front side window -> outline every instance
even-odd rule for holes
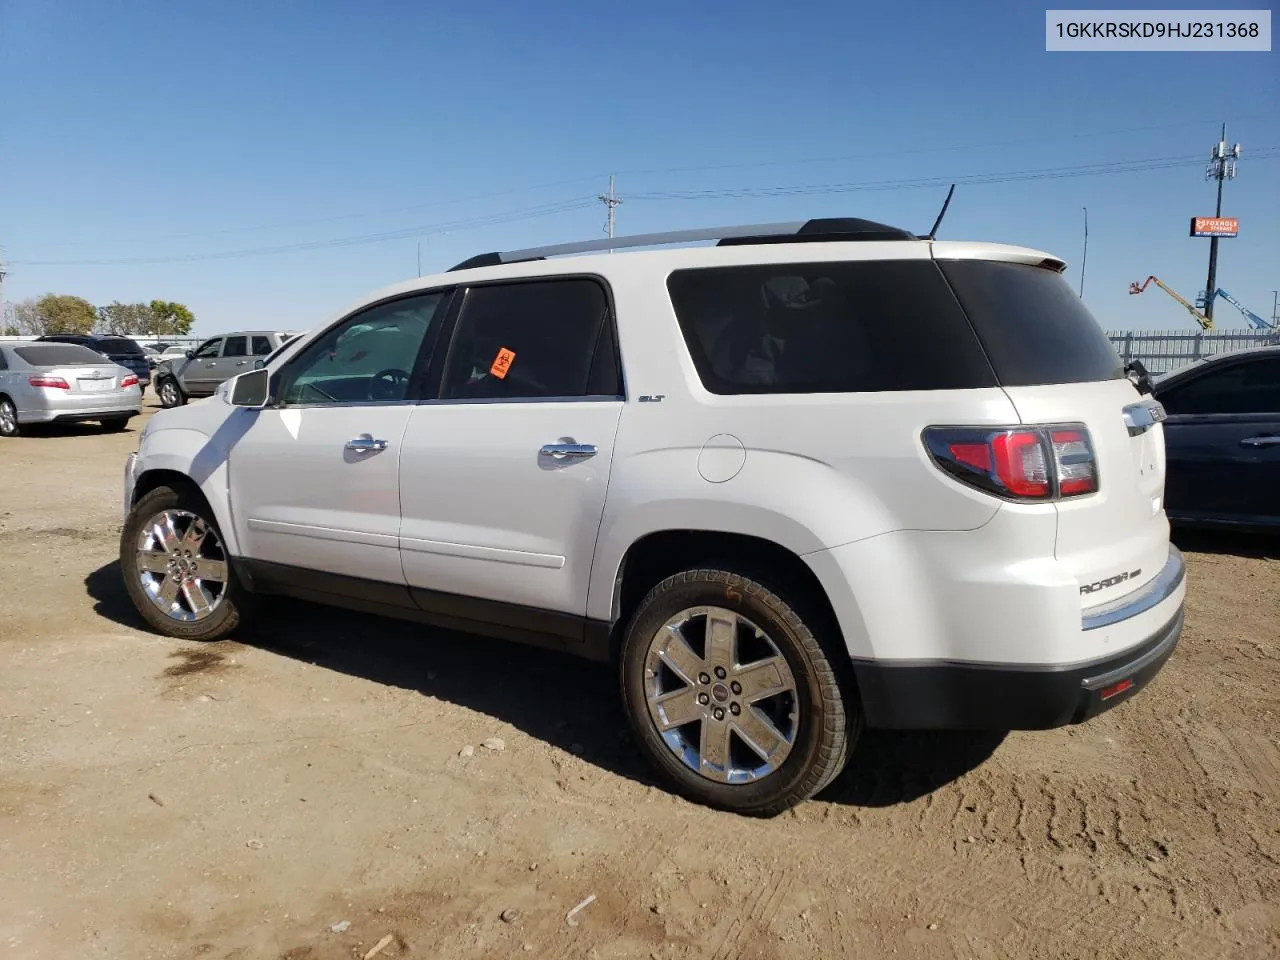
[[[245,336],[233,336],[226,339],[222,353],[222,357],[245,357],[247,354],[247,341]]]
[[[348,318],[308,345],[282,372],[279,396],[284,404],[391,403],[407,399],[410,379],[422,347],[437,318],[445,293],[433,292],[382,304]]]
[[[196,352],[194,356],[197,359],[215,358],[219,355],[219,351],[222,343],[222,338],[216,338],[204,343]]]
[[[1169,415],[1280,413],[1280,358],[1267,357],[1241,362],[1206,372],[1183,384],[1174,386],[1166,392],[1160,392],[1159,398]]]
[[[620,389],[613,354],[609,302],[601,282],[584,278],[517,282],[472,288],[466,293],[444,376],[441,398],[460,400],[484,399],[563,398],[618,395]]]

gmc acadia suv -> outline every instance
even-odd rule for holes
[[[1130,380],[1103,332],[1062,278],[1063,260],[1033,250],[997,244],[937,241],[864,220],[825,220],[624,238],[475,257],[446,273],[387,288],[221,387],[215,401],[156,414],[127,463],[121,565],[132,602],[158,632],[201,641],[233,634],[258,596],[286,595],[514,639],[615,663],[623,704],[640,747],[672,788],[697,801],[747,814],[775,814],[818,792],[841,771],[862,727],[1036,729],[1081,722],[1142,690],[1173,651],[1183,623],[1184,568],[1164,514],[1163,408]],[[586,256],[635,246],[667,248]]]

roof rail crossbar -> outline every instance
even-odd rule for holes
[[[480,254],[458,264],[451,270],[458,270],[544,259],[552,257],[631,248],[711,241],[718,241],[719,245],[765,243],[876,240],[915,240],[916,236],[902,229],[864,220],[849,218],[845,219],[819,219],[776,223],[705,228],[590,240],[511,251]]]

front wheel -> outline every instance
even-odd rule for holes
[[[186,403],[186,398],[176,381],[170,378],[166,378],[160,382],[157,388],[157,394],[162,406],[166,408],[172,408]]]
[[[120,563],[128,594],[139,614],[155,631],[177,638],[206,641],[223,639],[240,625],[250,599],[235,572],[211,509],[194,488],[160,486],[140,498],[132,509],[123,528],[120,545]]]
[[[862,726],[857,703],[845,698],[833,665],[810,626],[821,628],[817,615],[801,614],[807,598],[797,594],[790,603],[763,585],[729,570],[687,570],[664,580],[647,595],[626,630],[620,658],[624,707],[641,749],[678,792],[696,802],[745,814],[772,816],[816,794],[839,774]]]

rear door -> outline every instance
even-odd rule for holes
[[[223,337],[215,337],[205,342],[195,351],[194,356],[183,362],[180,367],[184,390],[190,395],[201,396],[212,394],[219,381],[216,378],[223,341]]]
[[[585,615],[588,583],[623,400],[610,298],[602,280],[575,276],[471,287],[464,296],[437,396],[412,410],[399,467],[403,517],[400,540],[405,576],[418,604],[425,609],[498,624],[517,613],[526,628],[537,610],[579,618]]]
[[[1055,557],[1075,573],[1082,587],[1120,576],[1114,583],[1081,592],[1082,606],[1093,606],[1130,592],[1156,576],[1168,560],[1168,523],[1163,507],[1165,469],[1162,412],[1125,377],[1121,360],[1095,319],[1056,270],[1027,263],[958,259],[939,262],[981,341],[999,381],[1025,424],[1061,425],[1065,442],[1074,428],[1085,427],[1093,449],[1099,481],[1097,492],[1059,501]]]
[[[1178,377],[1156,390],[1169,415],[1166,427],[1168,467],[1167,510],[1174,519],[1213,523],[1268,524],[1280,522],[1280,355],[1271,352],[1215,362]]]

